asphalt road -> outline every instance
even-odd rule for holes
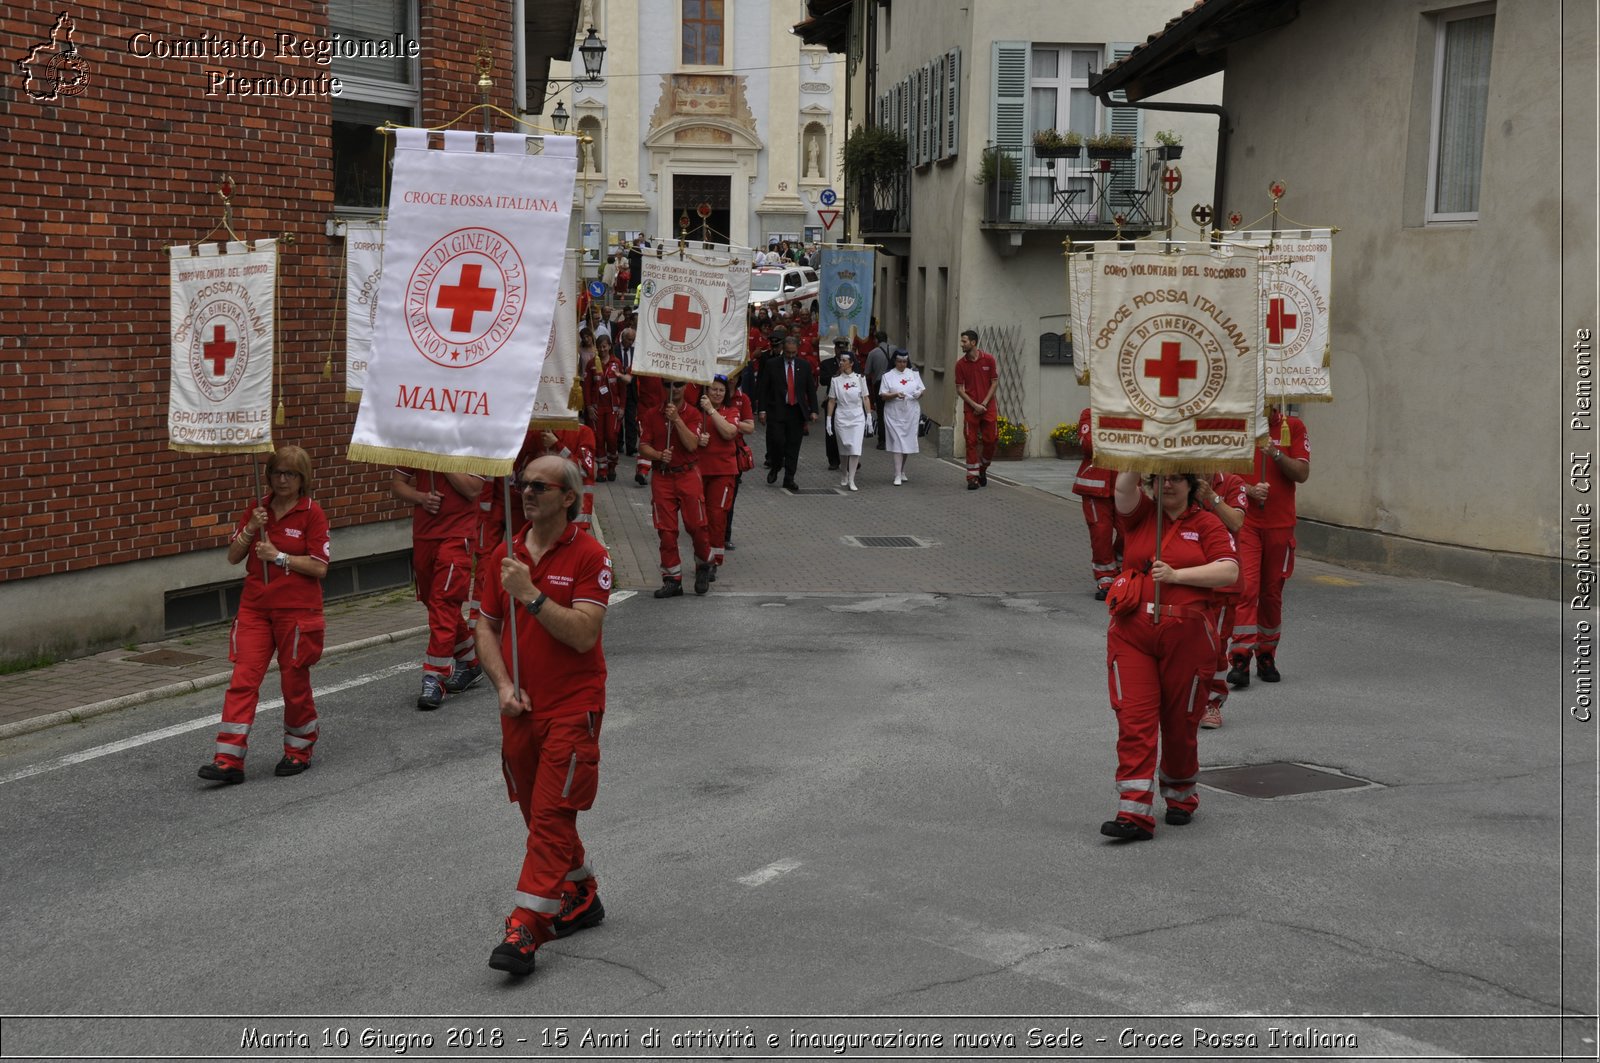
[[[1206,788],[1195,823],[1135,846],[1108,843],[1096,829],[1111,813],[1114,724],[1104,689],[1104,609],[1087,595],[808,595],[720,593],[662,603],[640,595],[614,605],[604,633],[611,670],[599,802],[579,819],[610,915],[603,926],[543,949],[533,977],[513,981],[485,966],[513,890],[524,834],[500,778],[493,693],[480,687],[432,714],[415,711],[415,647],[382,647],[318,666],[323,733],[312,772],[274,779],[270,714],[246,785],[216,789],[193,777],[212,743],[209,726],[159,736],[217,712],[221,694],[209,691],[0,745],[0,844],[4,851],[0,1010],[9,1015],[226,1016],[235,1018],[7,1020],[3,1054],[265,1056],[239,1047],[247,1029],[308,1031],[361,1030],[431,1031],[437,1056],[454,1015],[513,1039],[482,1054],[555,1057],[547,1016],[680,1016],[665,1028],[844,1030],[848,1016],[946,1016],[877,1023],[910,1031],[978,1027],[1001,1039],[956,1055],[1025,1054],[1026,1029],[1082,1029],[1105,1059],[1218,1053],[1192,1037],[1264,1035],[1265,1016],[1301,1016],[1276,1025],[1357,1037],[1361,1057],[1593,1052],[1594,1022],[1560,1020],[1595,998],[1595,736],[1561,711],[1559,630],[1553,605],[1466,588],[1364,575],[1304,562],[1293,584],[1283,683],[1235,694],[1223,730],[1201,733],[1205,767],[1286,760],[1320,765],[1373,782],[1362,788],[1263,801]],[[636,1019],[628,1059],[691,1053],[641,1047]],[[705,1050],[709,1059],[758,1054],[732,1046]],[[1169,1028],[1184,1039],[1172,1052],[1155,1046]]]

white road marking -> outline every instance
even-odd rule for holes
[[[737,879],[738,882],[752,888],[760,886],[801,866],[802,861],[791,859],[785,859],[777,861],[750,874]]]
[[[639,592],[630,590],[614,592],[609,599],[609,605],[615,605],[627,600],[632,597],[636,596]]]
[[[26,778],[67,767],[196,730],[216,727],[222,719],[219,713],[195,719],[60,757],[21,769],[0,777],[0,786]],[[417,669],[413,661],[349,679],[312,692],[315,699]],[[282,709],[282,698],[259,703],[256,716]]]

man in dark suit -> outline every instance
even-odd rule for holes
[[[833,352],[821,360],[819,368],[819,386],[825,403],[831,381],[837,372],[839,355],[843,353],[848,354],[850,350],[849,340],[840,336],[833,341]],[[840,465],[840,457],[836,436],[831,432],[827,432],[825,437],[826,453],[830,470],[838,471]]]
[[[805,426],[816,419],[816,384],[809,364],[798,356],[798,336],[786,335],[783,340],[782,355],[770,363],[770,371],[763,371],[760,389],[759,418],[767,428],[768,451],[773,462],[781,460],[784,475],[783,488],[797,490],[795,477]],[[775,465],[768,469],[767,483],[775,483],[779,470]]]
[[[626,327],[620,329],[615,355],[623,370],[620,380],[625,386],[625,402],[623,420],[618,441],[627,455],[636,455],[638,439],[638,394],[637,383],[632,374],[634,351],[635,329]]]

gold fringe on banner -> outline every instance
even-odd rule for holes
[[[256,453],[273,454],[277,448],[269,441],[256,444],[211,446],[173,443],[169,441],[168,450],[197,454],[226,454],[230,453],[251,454]]]
[[[360,391],[346,390],[345,395],[345,402],[350,403],[359,404],[362,394]]]
[[[469,473],[489,477],[509,475],[513,470],[514,458],[495,459],[461,455],[444,455],[407,449],[352,443],[347,454],[348,460],[395,467],[411,467],[438,472]]]
[[[1255,468],[1254,457],[1235,459],[1197,459],[1193,457],[1149,455],[1138,456],[1108,455],[1096,448],[1094,463],[1097,467],[1145,474],[1194,473],[1198,475],[1213,472],[1252,473]]]
[[[553,432],[568,430],[581,426],[582,422],[576,419],[538,418],[532,418],[528,426],[530,430],[548,430]]]

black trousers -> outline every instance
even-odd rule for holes
[[[781,464],[785,481],[792,481],[795,477],[804,431],[805,417],[803,407],[798,404],[778,407],[768,413],[767,434],[767,449],[772,468]]]
[[[620,431],[621,437],[620,441],[622,451],[631,455],[637,453],[639,429],[637,403],[637,384],[627,385],[624,415]]]

